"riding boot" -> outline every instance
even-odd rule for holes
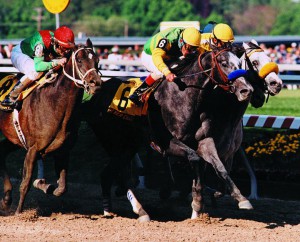
[[[18,82],[11,91],[5,98],[2,102],[1,101],[2,106],[7,106],[12,107],[14,106],[17,99],[19,95],[22,91],[26,89],[29,84],[33,82],[29,78],[25,78],[25,80],[21,82],[22,81],[18,81]]]
[[[135,91],[132,95],[129,96],[129,99],[137,105],[139,106],[142,103],[141,98],[142,95],[150,86],[144,81]]]

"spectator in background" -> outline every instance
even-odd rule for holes
[[[105,48],[99,57],[101,58],[99,59],[108,59],[109,52],[108,48]]]
[[[6,54],[6,58],[11,58],[11,53],[13,48],[13,44],[11,43],[7,44],[9,45],[4,46],[4,50]]]
[[[98,67],[102,70],[106,70],[108,69],[108,65],[104,64],[101,63],[101,60],[106,59],[108,59],[109,52],[108,48],[105,48],[101,53],[99,57],[100,60],[99,63],[100,66]]]
[[[133,47],[128,47],[128,49],[127,47],[122,55],[122,60],[134,61],[135,59],[133,55],[132,48]],[[126,70],[133,72],[137,70],[136,66],[128,66],[127,69],[125,65],[124,68],[122,65],[122,69],[123,68]]]
[[[5,57],[5,52],[1,44],[0,47],[0,59],[4,59]]]
[[[113,61],[117,61],[122,60],[122,55],[119,54],[119,48],[116,44],[112,49],[112,54],[111,52],[108,56],[108,60]],[[117,71],[121,70],[121,66],[119,65],[113,64],[109,64],[108,69],[113,71]]]

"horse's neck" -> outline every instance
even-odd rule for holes
[[[222,129],[232,129],[238,124],[246,110],[249,103],[248,101],[241,102],[237,100],[236,96],[233,94],[224,92],[224,90],[214,90],[213,94],[209,96],[210,100],[206,106],[206,112],[210,114],[210,116],[216,121],[215,125],[218,127],[222,127]]]
[[[157,113],[156,115],[161,115],[167,128],[172,134],[175,137],[179,139],[186,136],[186,134],[192,130],[196,131],[198,129],[200,108],[202,101],[202,94],[203,90],[193,87],[189,87],[184,90],[179,90],[178,84],[174,83],[176,82],[171,83],[164,81],[155,93],[154,96],[160,108],[160,114]],[[187,82],[187,85],[199,85],[197,78],[194,80]],[[155,106],[150,104],[148,108],[158,110]]]

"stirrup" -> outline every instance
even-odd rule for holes
[[[16,104],[15,100],[14,102],[10,97],[6,98],[1,102],[1,104],[2,106],[7,107],[14,107]]]
[[[139,106],[143,103],[141,99],[141,95],[134,93],[133,94],[129,96],[129,98],[132,102],[138,106]]]

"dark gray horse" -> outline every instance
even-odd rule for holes
[[[175,83],[162,82],[149,102],[149,116],[151,131],[156,143],[160,146],[166,156],[172,155],[181,156],[185,158],[193,165],[196,178],[194,182],[193,205],[195,211],[199,212],[202,208],[201,197],[200,175],[201,171],[200,167],[204,163],[199,154],[205,156],[197,152],[199,140],[196,139],[196,134],[199,135],[198,128],[202,129],[201,122],[206,121],[201,114],[207,111],[205,105],[212,105],[207,101],[214,97],[219,95],[223,98],[222,103],[232,102],[236,108],[242,107],[241,111],[237,112],[239,120],[250,99],[253,90],[251,85],[246,82],[245,78],[241,77],[239,69],[240,61],[237,57],[227,50],[222,50],[215,52],[209,52],[198,57],[184,60],[174,70],[179,77]],[[136,152],[139,145],[136,141],[137,128],[139,125],[123,121],[118,118],[106,113],[107,107],[111,101],[116,91],[121,80],[114,78],[104,83],[101,93],[95,95],[90,102],[83,110],[91,109],[90,116],[91,118],[89,122],[93,128],[97,136],[103,141],[102,144],[106,146],[112,155],[113,160],[102,173],[102,189],[104,200],[104,208],[106,213],[110,212],[110,191],[113,179],[113,174],[118,174],[116,170],[121,169],[123,159],[128,153],[129,161]],[[228,175],[221,161],[214,161],[213,165],[216,170],[232,188],[235,198],[239,200],[242,208],[249,208],[247,199],[242,196]],[[127,195],[133,206],[133,210],[141,217],[148,218],[145,212],[135,198],[130,189]],[[126,128],[120,126],[121,122],[125,124]],[[112,142],[108,141],[109,137],[113,137]],[[127,98],[125,94],[122,102]],[[124,131],[129,127],[131,131]],[[228,75],[233,78],[228,80]],[[113,131],[108,127],[114,127]],[[125,142],[119,142],[120,138]],[[129,149],[124,149],[125,145]],[[129,138],[133,136],[136,139]]]

